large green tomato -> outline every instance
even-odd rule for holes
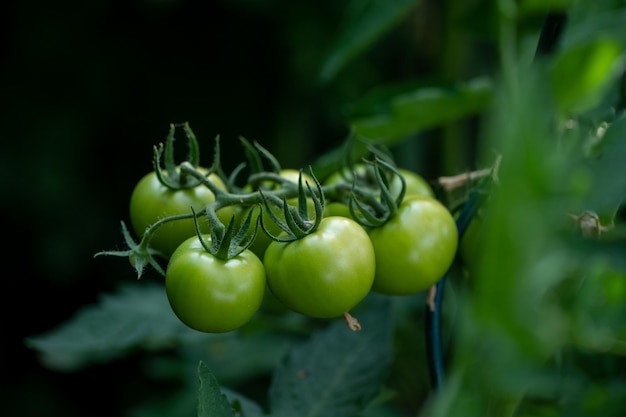
[[[268,285],[274,296],[289,308],[304,315],[320,318],[330,318],[343,315],[359,303],[370,291],[375,271],[375,256],[373,247],[365,230],[356,222],[348,218],[331,216],[323,219],[315,232],[301,239],[287,243],[273,241],[267,249],[264,258]]]
[[[404,295],[413,294],[428,289],[441,278],[451,265],[455,257],[458,243],[457,229],[453,216],[438,200],[426,196],[410,195],[405,198],[399,207],[397,214],[380,227],[370,229],[368,233],[373,244],[376,257],[376,275],[372,289],[380,293],[394,295]]]
[[[160,183],[154,171],[144,176],[136,185],[131,195],[130,202],[130,219],[133,229],[138,236],[142,236],[146,228],[161,219],[169,216],[181,214],[191,214],[191,206],[197,212],[204,209],[208,203],[215,201],[215,197],[208,187],[201,185],[189,189],[173,190]],[[166,255],[171,255],[178,245],[188,238],[196,235],[194,220],[190,218],[165,223],[157,229],[150,242],[151,247],[160,251]],[[222,222],[228,223],[232,214],[232,209],[227,207],[218,211],[218,216]],[[209,233],[209,226],[206,216],[198,217],[200,229],[203,233]],[[218,176],[211,174],[208,179],[224,190],[225,186]],[[206,169],[198,168],[202,171]]]
[[[266,288],[266,280],[264,266],[260,259],[248,250],[231,259],[225,260],[218,259],[205,250],[196,236],[185,240],[173,253],[169,261],[166,272],[166,293],[172,309],[178,318],[189,327],[202,332],[219,333],[235,330],[248,322],[261,306]],[[210,242],[210,237],[206,234],[205,239]]]

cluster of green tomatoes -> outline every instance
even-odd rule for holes
[[[188,125],[183,124],[189,143],[189,158],[178,165],[174,162],[173,144],[175,125],[171,126],[165,145],[154,148],[154,170],[143,177],[136,185],[130,199],[130,220],[133,232],[142,239],[137,243],[122,222],[128,250],[99,253],[128,257],[140,276],[148,263],[165,276],[165,288],[172,310],[183,323],[198,331],[216,333],[227,332],[242,327],[256,314],[268,292],[287,308],[307,316],[318,318],[350,317],[348,313],[372,291],[390,295],[410,295],[429,289],[444,275],[454,260],[458,242],[455,220],[447,208],[437,200],[430,185],[417,173],[396,167],[391,160],[376,154],[373,159],[342,167],[321,181],[310,171],[282,168],[273,156],[261,146],[242,139],[248,162],[239,166],[228,176],[222,171],[219,161],[219,139],[216,143],[215,160],[210,168],[200,167],[197,141]],[[249,173],[243,186],[235,185],[245,168]]]

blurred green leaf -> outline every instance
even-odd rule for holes
[[[575,294],[574,306],[572,310],[572,330],[575,343],[587,349],[602,352],[610,352],[621,355],[626,355],[626,271],[616,272],[609,263],[597,259],[588,269]]]
[[[522,13],[552,12],[557,11],[565,11],[569,7],[573,0],[520,0],[519,3],[519,8]]]
[[[346,64],[373,44],[383,36],[399,22],[418,4],[419,0],[352,0],[348,5],[346,12],[345,21],[334,44],[323,63],[320,73],[320,77],[323,82],[331,81]]]
[[[351,331],[340,318],[326,329],[312,336],[307,342],[294,348],[274,372],[269,395],[271,416],[276,417],[308,416],[313,417],[352,417],[365,408],[369,401],[380,391],[392,357],[391,343],[392,327],[391,305],[387,302],[383,302],[376,308],[368,309],[357,317],[362,326],[362,331]]]
[[[556,58],[551,69],[551,78],[556,100],[561,110],[567,114],[584,112],[590,110],[601,103],[607,93],[615,91],[617,83],[625,68],[626,62],[622,45],[612,38],[596,38],[587,41],[563,50]]]
[[[205,363],[220,380],[223,384],[230,385],[241,384],[248,380],[265,375],[269,375],[288,349],[297,339],[291,335],[280,332],[275,328],[261,331],[247,332],[231,332],[212,336],[207,339],[200,340],[196,343],[188,343],[178,349],[182,356],[189,359],[196,358],[202,358]]]
[[[387,145],[391,145],[425,129],[430,128],[478,113],[486,108],[491,101],[492,91],[492,84],[489,79],[483,77],[446,87],[430,86],[401,92],[378,104],[377,111],[369,115],[355,117],[349,120],[357,135],[367,138],[378,140]],[[374,106],[373,102],[369,105]]]
[[[602,136],[593,148],[588,165],[595,186],[591,187],[587,201],[589,205],[588,209],[595,210],[602,218],[613,214],[620,203],[626,202],[626,175],[622,174],[623,169],[626,158],[626,117],[622,115],[610,123]]]
[[[42,362],[49,368],[61,371],[73,371],[88,365],[114,360],[138,348],[154,350],[172,347],[181,341],[206,336],[194,331],[183,325],[173,313],[166,298],[164,285],[142,282],[138,284],[123,284],[117,293],[102,295],[98,304],[84,307],[71,318],[49,332],[27,338],[25,344],[39,353]]]
[[[235,417],[235,412],[232,407],[227,398],[222,392],[216,379],[204,363],[200,361],[198,368],[199,387],[198,390],[198,417]]]
[[[602,2],[580,1],[575,1],[572,6],[572,10],[568,11],[569,18],[561,41],[561,45],[564,50],[571,47],[599,37],[612,39],[622,44],[626,44],[626,32],[624,29],[624,21],[626,21],[626,9],[615,5],[606,4],[602,5]],[[603,2],[606,3],[617,3],[615,2]]]

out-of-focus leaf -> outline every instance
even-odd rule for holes
[[[222,386],[221,390],[226,396],[229,400],[236,412],[236,417],[262,417],[266,416],[261,406],[252,400],[235,391]]]
[[[358,414],[381,389],[392,355],[391,345],[392,323],[390,304],[383,301],[377,308],[368,309],[357,317],[362,326],[362,331],[350,331],[341,319],[334,323],[324,330],[314,335],[305,343],[294,348],[274,372],[269,397],[271,416],[278,417],[307,416],[312,417],[351,417]]]
[[[623,45],[611,38],[594,37],[595,38],[565,49],[557,56],[551,69],[551,79],[556,100],[561,110],[567,114],[584,112],[590,110],[601,103],[607,93],[611,92],[616,87],[620,77],[626,67]]]
[[[447,87],[424,87],[399,93],[379,105],[379,110],[372,114],[353,118],[349,121],[355,130],[356,134],[363,137],[376,140],[387,145],[391,145],[423,130],[475,114],[485,109],[491,101],[492,91],[492,82],[488,79],[482,77]]]
[[[565,11],[569,7],[572,2],[571,0],[521,0],[518,7],[521,13],[533,13],[544,12]]]
[[[609,38],[626,45],[626,32],[624,29],[624,23],[626,20],[626,9],[604,6],[599,6],[600,2],[595,2],[575,1],[572,10],[568,12],[569,17],[568,22],[561,41],[562,48],[566,49],[592,39],[599,37]],[[602,7],[602,11],[592,10],[596,7]]]
[[[611,265],[598,259],[595,264],[592,264],[586,277],[580,283],[575,293],[574,306],[572,310],[572,330],[575,343],[587,349],[602,352],[610,352],[621,355],[626,355],[626,272],[614,270]]]
[[[282,333],[273,328],[266,331],[259,331],[243,333],[239,332],[231,332],[226,334],[214,335],[209,340],[196,343],[188,343],[180,347],[179,351],[184,358],[201,358],[224,385],[235,385],[263,375],[269,375],[276,365],[284,355],[289,347],[298,339],[290,335]]]
[[[384,35],[407,15],[409,11],[417,5],[418,0],[353,0],[347,7],[345,22],[332,48],[329,52],[321,68],[320,77],[322,81],[327,82],[333,79],[342,68],[350,61],[368,48]]]
[[[588,165],[593,178],[593,183],[597,185],[590,189],[588,200],[589,207],[586,209],[592,209],[603,217],[614,212],[619,204],[626,202],[626,175],[622,174],[623,169],[626,158],[626,117],[622,116],[608,125],[607,129],[593,149],[591,158]]]
[[[140,348],[153,350],[172,347],[182,340],[206,336],[190,329],[181,323],[171,310],[166,297],[164,285],[142,282],[140,283],[123,285],[117,293],[102,295],[98,304],[86,306],[80,310],[71,318],[57,327],[43,334],[26,338],[26,345],[39,353],[41,360],[47,367],[60,371],[73,371],[88,365],[114,360],[128,353],[132,350]]]
[[[222,392],[217,380],[210,371],[208,367],[202,362],[200,362],[198,368],[199,387],[198,390],[198,417],[235,417],[235,412],[232,407],[227,398]]]

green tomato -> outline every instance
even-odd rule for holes
[[[402,168],[396,168],[405,180],[405,195],[423,195],[435,198],[434,191],[428,182],[420,175],[410,170]],[[358,164],[354,166],[357,177],[357,185],[363,185],[372,187],[376,187],[375,176],[372,169],[364,164]],[[351,183],[353,175],[346,167],[341,171],[336,171],[326,178],[323,185],[331,185],[339,183]],[[391,181],[390,188],[391,193],[395,196],[400,192],[401,186],[401,181],[398,176],[394,176]]]
[[[372,289],[380,293],[394,295],[403,295],[414,294],[429,288],[441,278],[451,265],[456,253],[458,242],[457,228],[453,217],[446,207],[435,199],[426,196],[410,195],[405,198],[399,207],[397,214],[380,227],[370,229],[368,233],[373,244],[376,257],[376,275]]]
[[[131,195],[130,202],[130,219],[133,229],[138,236],[142,236],[146,228],[163,218],[174,215],[185,214],[191,214],[191,206],[197,212],[203,210],[208,203],[215,201],[215,197],[208,187],[201,185],[192,188],[180,190],[173,190],[160,183],[154,171],[144,176],[136,185]],[[176,248],[186,239],[196,235],[194,220],[190,218],[168,222],[158,228],[150,241],[150,246],[166,255],[171,255]],[[227,223],[232,215],[232,210],[229,206],[218,211],[218,216],[222,222]],[[203,233],[209,233],[209,226],[206,216],[198,217],[200,229]],[[227,188],[217,175],[211,174],[208,179],[222,189]],[[198,168],[203,172],[207,169]]]
[[[326,217],[335,216],[339,216],[349,218],[353,218],[350,212],[349,206],[343,203],[339,202],[330,202],[325,205],[324,210],[324,216]]]
[[[405,180],[405,195],[421,195],[435,198],[435,194],[434,191],[430,185],[423,177],[416,173],[407,169],[398,168],[398,170],[402,175]],[[395,196],[401,191],[401,180],[396,176],[391,181],[390,188],[391,194]]]
[[[264,257],[268,285],[274,296],[290,309],[310,317],[327,318],[341,316],[357,305],[370,291],[375,271],[375,256],[373,247],[365,230],[356,222],[348,218],[331,216],[323,219],[315,232],[301,239],[287,243],[273,241],[268,247]]]
[[[261,307],[266,288],[266,278],[263,264],[259,258],[250,251],[246,250],[234,258],[223,260],[217,258],[205,250],[196,236],[185,240],[174,252],[169,261],[166,272],[166,292],[171,308],[179,319],[190,328],[203,332],[214,333],[221,333],[234,330],[246,324]],[[206,234],[205,239],[210,243],[210,237]]]

